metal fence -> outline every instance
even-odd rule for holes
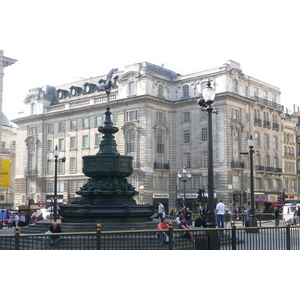
[[[275,227],[244,227],[238,228],[233,224],[232,228],[220,229],[214,229],[200,228],[188,230],[180,229],[174,229],[172,225],[166,230],[161,231],[169,235],[169,243],[161,244],[157,235],[157,230],[108,231],[102,231],[99,224],[95,232],[91,232],[48,234],[21,234],[18,227],[14,235],[0,236],[0,250],[300,250],[300,226],[290,226],[290,225]],[[56,246],[50,246],[49,236],[58,235],[62,238]],[[193,233],[196,242],[191,241],[189,233]]]

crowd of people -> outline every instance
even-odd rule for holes
[[[26,215],[23,213],[16,213],[8,216],[4,223],[6,223],[6,224],[8,228],[13,227],[22,227],[32,223],[35,223],[37,220],[37,216],[36,211],[33,211],[31,215],[30,216]]]

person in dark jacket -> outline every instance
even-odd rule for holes
[[[50,226],[48,230],[52,233],[61,233],[62,231],[60,225],[59,225],[55,222],[53,222],[51,226]],[[54,235],[52,236],[48,236],[49,240],[51,246],[55,246],[58,242],[60,240],[60,236],[58,235]]]
[[[279,226],[280,217],[279,212],[279,211],[278,207],[275,207],[274,210],[275,226]]]

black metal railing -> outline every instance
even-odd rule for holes
[[[231,161],[231,168],[234,169],[244,169],[245,167],[245,163],[243,162],[235,161]]]
[[[300,250],[300,226],[289,226],[291,225],[272,227],[236,227],[233,221],[230,228],[198,228],[186,230],[187,229],[174,229],[171,223],[170,228],[162,231],[167,234],[169,238],[167,243],[160,244],[157,234],[158,230],[107,231],[102,231],[100,224],[95,232],[67,233],[60,233],[54,235],[60,235],[61,239],[57,245],[53,247],[49,245],[48,234],[20,234],[18,227],[14,235],[6,236],[0,236],[0,249],[3,250]],[[190,240],[192,236],[196,241]]]
[[[169,170],[169,163],[154,162],[154,169],[162,169]]]

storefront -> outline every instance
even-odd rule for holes
[[[277,206],[278,196],[277,194],[255,194],[254,196],[255,208],[259,210],[260,212],[265,213],[269,213],[273,212],[274,205],[275,206]]]

